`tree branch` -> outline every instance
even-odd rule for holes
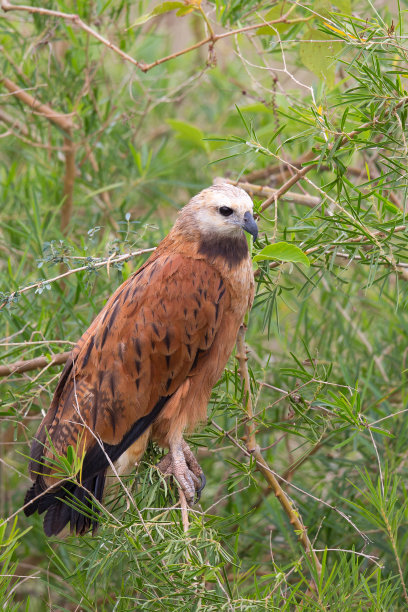
[[[139,62],[123,51],[118,47],[83,22],[77,14],[71,14],[53,10],[46,9],[41,7],[37,7],[25,5],[14,5],[6,0],[1,0],[1,9],[6,12],[11,11],[20,11],[27,12],[31,14],[40,14],[46,16],[60,18],[65,20],[74,24],[101,42],[123,58],[135,65],[142,70],[145,71],[145,64]]]
[[[321,198],[316,196],[306,195],[288,191],[279,195],[280,189],[276,189],[266,186],[258,185],[248,182],[234,181],[230,179],[222,179],[223,181],[241,188],[248,192],[249,194],[256,195],[260,197],[272,198],[272,202],[275,198],[279,198],[283,200],[289,201],[309,207],[313,208],[321,204]]]
[[[73,130],[74,124],[71,116],[66,114],[55,112],[49,105],[41,103],[24,89],[22,89],[10,79],[4,77],[0,80],[8,90],[13,95],[37,113],[44,116],[53,124],[62,129],[65,133],[64,141],[65,161],[65,170],[63,188],[63,194],[64,198],[62,208],[60,225],[62,233],[66,234],[73,207],[73,194],[75,174],[75,146],[73,140]]]
[[[121,262],[142,254],[151,252],[155,250],[155,247],[152,248],[144,249],[118,256],[119,257],[113,257],[91,264],[84,265],[70,270],[50,279],[45,279],[32,284],[11,293],[9,297],[5,299],[0,304],[0,310],[14,298],[20,294],[25,293],[35,288],[41,287],[45,284],[50,284],[78,272],[86,270],[95,269],[105,266],[107,266],[108,271],[111,264]]]
[[[60,365],[65,363],[71,353],[69,352],[63,352],[53,355],[51,360],[48,358],[43,356],[27,360],[20,360],[10,364],[0,366],[0,377],[4,377],[16,373],[21,373],[32,370],[43,368],[50,365]]]
[[[305,20],[303,19],[288,19],[289,15],[294,9],[296,5],[294,5],[283,15],[277,19],[247,26],[218,34],[211,33],[209,36],[186,48],[159,59],[149,64],[138,61],[123,51],[118,47],[89,26],[76,14],[71,14],[43,8],[26,5],[16,5],[12,4],[7,0],[1,0],[1,7],[3,11],[19,11],[59,18],[74,24],[105,45],[125,60],[128,61],[145,73],[157,66],[196,49],[208,44],[213,45],[219,40],[242,33],[255,30],[272,25],[284,23],[290,24]],[[208,23],[207,19],[204,20]]]
[[[38,114],[44,116],[52,123],[60,128],[68,134],[74,126],[71,116],[63,113],[59,113],[53,110],[49,105],[41,103],[23,88],[23,89],[6,77],[0,76],[0,83],[3,83],[7,90],[25,104]]]
[[[255,431],[253,421],[253,410],[251,394],[245,342],[245,337],[246,327],[243,323],[238,333],[237,342],[237,351],[236,358],[238,359],[240,375],[244,386],[244,404],[248,417],[248,421],[246,425],[246,436],[245,443],[248,453],[255,458],[257,467],[264,477],[274,492],[294,529],[306,553],[314,563],[319,576],[321,572],[321,565],[314,550],[307,534],[307,529],[304,525],[299,513],[294,507],[291,501],[282,488],[263,457],[255,438]]]
[[[260,209],[261,212],[263,212],[274,202],[280,199],[289,189],[303,178],[308,172],[314,168],[314,164],[312,163],[304,167],[300,170],[294,169],[295,174],[287,181],[277,190],[264,201]]]

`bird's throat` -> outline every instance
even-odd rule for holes
[[[199,243],[198,253],[205,256],[210,260],[221,258],[232,268],[238,266],[244,259],[248,258],[249,251],[246,239],[242,232],[239,236],[202,236]]]

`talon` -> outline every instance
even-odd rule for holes
[[[188,445],[183,441],[181,445],[175,445],[171,447],[169,453],[163,457],[157,466],[164,476],[173,476],[184,493],[188,504],[192,505],[200,500],[201,492],[206,484],[206,480],[202,470]]]
[[[200,501],[201,495],[201,493],[204,488],[206,484],[206,478],[203,472],[202,473],[200,476],[200,485],[196,490],[196,502]]]

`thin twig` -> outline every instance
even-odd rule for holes
[[[115,263],[122,262],[145,253],[153,252],[156,247],[151,247],[153,248],[143,249],[122,255],[113,258],[111,257],[98,262],[82,266],[68,271],[50,279],[45,279],[37,282],[13,292],[13,293],[0,304],[0,310],[12,299],[20,294],[25,293],[33,289],[46,285],[48,285],[61,279],[81,271],[95,269],[105,266],[109,266]]]
[[[52,17],[60,18],[73,24],[83,30],[116,53],[123,59],[131,63],[145,73],[155,67],[208,44],[213,46],[218,41],[225,38],[239,34],[256,30],[268,26],[285,23],[289,24],[299,22],[299,19],[288,20],[289,14],[293,11],[296,5],[294,5],[283,15],[277,19],[247,26],[218,34],[211,32],[209,36],[188,47],[156,60],[149,64],[144,63],[137,60],[123,51],[118,47],[89,26],[76,14],[71,14],[43,8],[26,5],[16,5],[12,4],[7,0],[1,0],[1,7],[5,12],[12,11],[20,11]]]
[[[245,334],[246,328],[243,324],[239,331],[237,341],[237,357],[239,364],[239,368],[244,387],[244,406],[248,415],[247,432],[245,443],[248,453],[255,458],[257,467],[273,490],[288,517],[290,522],[295,530],[306,553],[314,563],[317,571],[320,576],[321,565],[309,539],[306,528],[298,511],[294,508],[293,504],[280,485],[277,479],[267,464],[256,442],[254,428],[252,424],[253,409],[250,388],[245,342]]]
[[[341,552],[353,554],[359,556],[361,556],[369,560],[379,567],[382,568],[385,566],[377,561],[378,558],[380,558],[373,555],[368,555],[364,553],[353,550],[348,549],[336,548],[326,548],[324,549],[315,549],[315,552],[323,552],[327,551],[336,552]]]
[[[40,14],[46,16],[59,18],[72,23],[86,32],[108,47],[124,59],[135,65],[142,70],[146,72],[146,65],[136,60],[125,52],[84,23],[77,14],[70,14],[44,8],[25,5],[14,5],[6,0],[2,0],[1,7],[5,12],[12,11],[20,11],[27,12],[31,14]]]
[[[65,153],[65,170],[63,191],[64,201],[62,207],[60,225],[61,231],[63,235],[67,234],[69,223],[71,217],[73,206],[73,194],[75,174],[75,145],[72,136],[72,131],[70,130],[64,139]]]

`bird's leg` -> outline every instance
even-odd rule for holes
[[[205,484],[205,478],[203,472],[191,450],[181,436],[175,441],[170,443],[170,449],[167,455],[161,460],[157,466],[164,475],[171,475],[175,477],[179,485],[184,492],[187,501],[190,505],[194,503],[197,494],[197,502],[201,492]]]
[[[198,502],[200,498],[201,493],[204,488],[206,484],[206,479],[204,473],[195,456],[188,445],[183,438],[182,442],[182,446],[184,455],[187,465],[192,473],[199,479],[200,483],[198,488],[196,488],[197,500]]]

